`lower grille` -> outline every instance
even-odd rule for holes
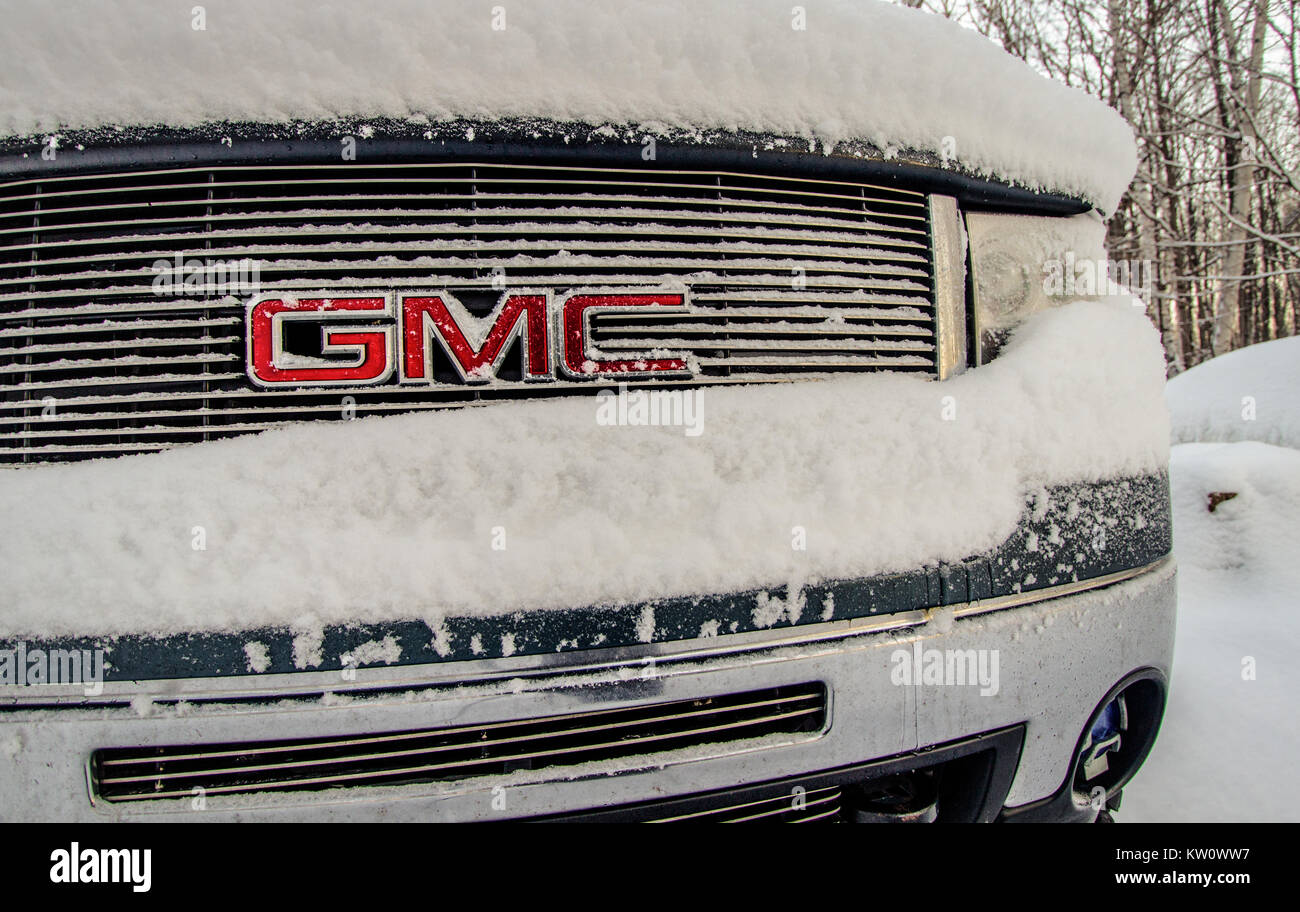
[[[605,806],[572,813],[525,819],[549,822],[655,823],[876,822],[987,822],[998,819],[1017,768],[1023,742],[1024,727],[1016,726],[861,764],[756,784],[742,784],[723,790],[619,806]]]
[[[784,733],[816,733],[826,722],[826,690],[815,683],[714,697],[480,725],[351,736],[224,744],[100,749],[91,756],[92,781],[97,795],[109,802],[191,797],[196,787],[211,795],[441,782],[640,756]],[[774,808],[754,807],[751,814],[778,813]]]

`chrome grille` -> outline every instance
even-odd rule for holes
[[[600,761],[623,761],[626,768],[635,768],[635,757],[784,733],[819,733],[826,722],[826,691],[822,684],[806,684],[731,695],[522,720],[404,732],[249,743],[100,749],[90,759],[95,792],[109,802],[191,797],[194,787],[211,794],[225,794],[440,782]]]
[[[287,421],[340,418],[343,392],[355,399],[355,415],[454,407],[501,399],[595,390],[591,381],[446,389],[381,386],[352,390],[255,390],[245,377],[244,304],[238,297],[155,295],[155,260],[249,260],[257,267],[262,292],[447,289],[480,315],[490,309],[501,287],[657,286],[670,281],[690,289],[688,314],[596,315],[592,341],[611,356],[667,348],[691,354],[701,374],[683,383],[769,382],[835,371],[937,371],[929,198],[917,191],[866,184],[721,172],[583,168],[501,164],[350,164],[184,168],[28,179],[0,184],[0,464],[136,452],[252,432]]]

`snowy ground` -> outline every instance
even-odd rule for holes
[[[1179,564],[1179,620],[1171,701],[1161,735],[1150,758],[1127,791],[1119,819],[1127,821],[1300,821],[1300,789],[1292,770],[1300,750],[1300,663],[1295,659],[1300,642],[1300,455],[1290,431],[1300,425],[1300,386],[1279,383],[1279,372],[1300,366],[1300,337],[1250,347],[1195,368],[1167,386],[1175,440],[1225,440],[1238,442],[1180,444],[1171,453],[1175,549]],[[1207,510],[1211,492],[1235,492],[1237,496]],[[1294,444],[1286,447],[1259,441],[1271,439]]]

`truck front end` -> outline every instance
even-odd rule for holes
[[[964,161],[962,133],[896,147],[873,137],[828,141],[776,129],[702,128],[503,115],[234,122],[27,134],[0,141],[0,487],[6,505],[0,682],[0,815],[6,819],[915,821],[1084,820],[1111,812],[1157,736],[1170,672],[1175,611],[1161,347],[1138,299],[1106,284],[1105,192],[1092,193],[1086,163],[1054,185]]]

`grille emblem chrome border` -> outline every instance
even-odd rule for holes
[[[643,379],[657,377],[692,377],[695,373],[684,353],[660,352],[630,357],[604,357],[592,340],[592,317],[597,314],[636,315],[652,310],[657,314],[688,314],[688,297],[684,290],[579,288],[557,293],[549,289],[523,289],[503,293],[493,311],[484,318],[477,318],[448,290],[343,294],[322,292],[301,295],[263,294],[250,299],[246,306],[247,374],[253,385],[265,389],[292,387],[367,387],[387,383],[396,375],[400,384],[445,388],[479,384],[539,383],[561,379]],[[322,355],[351,354],[350,360],[302,355],[285,350],[285,324],[319,322]],[[521,343],[521,381],[503,380],[498,375],[508,353],[517,341]],[[430,364],[433,351],[440,351],[459,376],[459,383],[434,380]]]

